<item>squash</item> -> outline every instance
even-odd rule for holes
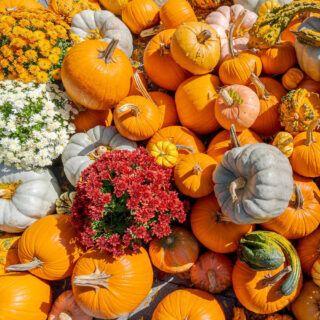
[[[257,13],[261,5],[267,1],[269,0],[234,0],[234,3],[241,4],[245,9],[250,10]],[[283,5],[291,2],[293,0],[274,0],[277,2],[281,5]]]
[[[103,6],[104,7],[111,12],[116,15],[121,15],[122,9],[128,4],[130,0],[99,0],[99,1]]]
[[[220,43],[218,34],[213,28],[206,24],[201,22],[186,22],[177,29],[173,35],[170,47],[170,52],[175,62],[183,68],[196,75],[206,74],[212,71],[219,61],[220,57]]]
[[[262,3],[259,8],[257,13],[258,13],[259,16],[266,14],[270,12],[275,8],[277,8],[281,5],[276,1],[272,1],[274,0],[269,1],[269,0],[267,1]]]
[[[159,110],[155,104],[147,98],[139,96],[130,96],[122,100],[121,100],[114,110],[114,122],[116,127],[120,134],[126,138],[134,141],[138,141],[145,140],[149,138],[160,128],[162,124],[160,121],[160,114]]]
[[[282,77],[281,81],[283,86],[288,90],[292,90],[296,89],[304,78],[305,75],[304,74],[300,69],[296,68],[291,68],[287,70]]]
[[[217,293],[221,292],[225,290],[232,285],[231,277],[233,266],[231,260],[225,256],[221,254],[208,251],[201,255],[195,264],[191,267],[190,272],[190,278],[193,285],[197,288],[207,291],[211,293]]]
[[[223,214],[231,221],[237,224],[262,223],[280,215],[287,207],[293,191],[293,187],[292,168],[287,158],[274,146],[262,143],[255,143],[232,149],[226,153],[223,159],[218,165],[213,175],[214,191]]]
[[[163,166],[170,167],[174,166],[176,163],[178,159],[178,151],[176,145],[168,141],[160,141],[158,142],[152,146],[150,153],[154,158],[155,156],[156,163]]]
[[[320,133],[312,131],[319,125],[320,121],[319,119],[312,121],[309,126],[307,132],[302,132],[297,135],[293,140],[293,152],[290,161],[293,170],[297,173],[303,176],[308,177],[320,177]]]
[[[76,303],[73,295],[72,290],[67,290],[60,294],[58,298],[55,301],[53,305],[49,315],[48,320],[70,320],[74,319],[81,320],[92,320],[92,317],[84,313],[79,307]]]
[[[208,195],[213,192],[212,174],[215,169],[217,164],[215,160],[209,156],[203,153],[192,153],[187,155],[178,161],[175,167],[174,174],[175,183],[181,193],[190,197],[196,198],[200,198],[204,196]]]
[[[33,224],[24,232],[19,241],[18,246],[18,253],[21,264],[11,265],[6,268],[7,271],[28,271],[33,274],[42,279],[51,280],[59,280],[69,277],[72,273],[73,268],[77,260],[82,255],[82,250],[76,238],[76,231],[72,226],[70,220],[70,216],[66,215],[50,215],[40,219]]]
[[[33,223],[38,219],[54,212],[56,199],[58,198],[61,192],[57,179],[49,169],[44,169],[40,172],[32,171],[19,170],[14,167],[8,167],[0,164],[0,230],[12,233],[17,233],[21,232]]]
[[[257,118],[251,127],[251,129],[261,135],[266,136],[270,136],[281,130],[281,126],[279,120],[279,113],[278,108],[282,98],[286,93],[285,89],[282,86],[278,81],[272,78],[268,77],[264,77],[258,78],[253,73],[251,77],[252,83],[251,87],[256,92],[259,97],[260,101],[260,112]]]
[[[300,262],[297,254],[292,244],[283,237],[275,233],[266,231],[255,231],[243,237],[240,241],[240,245],[238,251],[238,259],[232,273],[232,279],[234,291],[239,301],[246,309],[259,314],[268,314],[278,311],[286,306],[298,296],[302,283],[302,278]]]
[[[182,125],[190,129],[198,134],[207,134],[217,130],[220,126],[215,117],[214,113],[215,103],[217,95],[217,88],[220,84],[219,77],[209,74],[207,75],[191,77],[180,84],[175,94],[175,100],[179,119]]]
[[[19,263],[18,252],[18,244],[20,237],[15,235],[6,233],[0,232],[0,276],[7,274],[7,272],[5,268],[10,265]]]
[[[314,263],[311,270],[311,275],[314,283],[318,286],[320,286],[320,259],[318,258]]]
[[[6,12],[11,10],[22,9],[20,10],[37,9],[41,9],[45,10],[46,9],[43,5],[38,2],[34,0],[2,0],[0,3],[0,12]]]
[[[259,99],[256,93],[251,89],[245,86],[241,85],[231,85],[223,88],[219,91],[219,95],[215,102],[215,116],[220,125],[225,129],[230,130],[232,124],[234,124],[236,131],[242,131],[251,127],[257,118],[259,114],[260,110],[260,106]]]
[[[170,46],[172,37],[176,29],[168,29],[162,31],[154,36],[148,43],[144,51],[143,62],[145,71],[148,76],[154,83],[163,88],[174,91],[177,89],[180,84],[190,76],[190,73],[181,67],[174,61],[170,52]]]
[[[122,21],[128,26],[132,33],[139,34],[143,30],[151,27],[158,24],[160,19],[159,14],[159,8],[156,3],[152,0],[133,0],[128,2],[126,6],[122,8],[121,17],[122,15]]]
[[[206,153],[214,159],[218,164],[223,159],[225,152],[233,148],[248,144],[252,144],[262,142],[262,139],[254,132],[247,129],[240,132],[236,132],[234,125],[231,125],[230,130],[224,130],[218,133],[211,141],[208,146]]]
[[[109,43],[114,39],[118,39],[119,43],[117,44],[117,48],[121,49],[129,58],[132,54],[133,50],[133,41],[131,33],[125,24],[118,18],[112,13],[106,10],[96,11],[88,10],[84,10],[74,16],[72,20],[71,27],[71,32],[76,35],[79,36],[82,41],[89,40],[100,40]]]
[[[287,209],[279,216],[261,225],[263,228],[269,230],[279,233],[288,239],[295,239],[304,237],[312,233],[319,226],[320,218],[320,191],[319,189],[312,179],[307,178],[294,174],[293,176],[295,185],[294,188],[294,200],[289,205]]]
[[[165,297],[157,306],[153,313],[152,320],[185,319],[203,319],[226,320],[226,318],[222,307],[217,299],[211,294],[201,290],[193,289],[184,289],[182,290],[176,290]]]
[[[0,313],[2,318],[6,320],[15,320],[19,319],[30,320],[46,320],[50,311],[52,300],[52,294],[50,286],[48,283],[28,273],[23,273],[21,274],[10,274],[0,277],[0,289],[3,293],[0,300]]]
[[[272,143],[272,145],[276,147],[288,158],[292,155],[293,149],[293,137],[290,133],[283,131],[279,132],[278,132],[274,139]]]
[[[141,247],[137,254],[128,253],[118,258],[114,258],[103,251],[95,249],[90,249],[79,259],[74,268],[72,276],[72,289],[76,302],[85,313],[95,318],[110,319],[116,318],[127,315],[138,307],[147,296],[151,288],[153,280],[153,272],[148,253]]]
[[[103,41],[95,40],[89,40],[78,44],[71,49],[64,58],[61,71],[62,81],[67,94],[77,103],[88,108],[98,110],[106,110],[116,104],[127,95],[130,89],[131,79],[133,72],[131,64],[127,56],[121,50],[116,47],[119,40],[112,40],[109,45]]]
[[[165,272],[172,273],[179,273],[184,272],[188,270],[193,266],[197,259],[199,254],[199,247],[197,241],[190,231],[182,227],[176,227],[169,236],[166,236],[160,239],[154,238],[150,243],[149,249],[149,253],[152,264],[160,270]]]
[[[85,133],[78,133],[72,136],[68,144],[62,154],[62,161],[65,173],[70,183],[74,186],[80,177],[82,171],[88,167],[100,156],[105,152],[109,152],[113,150],[128,150],[132,151],[137,148],[137,144],[134,142],[127,139],[120,135],[114,127],[96,126]]]

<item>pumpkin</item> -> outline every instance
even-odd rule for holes
[[[297,60],[294,46],[289,42],[284,42],[275,45],[269,49],[260,51],[260,57],[262,64],[262,69],[265,74],[275,75],[276,74],[282,74],[292,67],[297,63]]]
[[[318,258],[314,263],[311,270],[311,274],[313,281],[316,285],[320,286],[320,259]]]
[[[234,3],[241,4],[245,9],[250,10],[257,13],[261,5],[267,1],[269,0],[235,0]],[[275,0],[281,5],[283,5],[291,2],[293,0]]]
[[[82,253],[80,245],[76,239],[76,231],[72,226],[70,220],[70,216],[66,215],[56,215],[50,215],[40,219],[33,224],[24,232],[19,241],[18,248],[18,253],[21,264],[7,266],[6,271],[28,271],[33,274],[42,279],[51,280],[57,280],[69,277],[72,273],[75,263]]]
[[[280,215],[287,207],[293,191],[293,187],[292,168],[287,158],[274,146],[262,143],[255,143],[232,149],[227,151],[223,159],[218,165],[213,175],[214,191],[223,214],[233,222],[239,224],[258,223],[262,223]]]
[[[320,191],[315,183],[312,179],[307,178],[294,174],[293,176],[295,185],[294,188],[294,200],[289,205],[287,209],[279,216],[263,224],[262,227],[268,230],[274,231],[282,235],[288,239],[295,239],[304,237],[310,234],[318,227],[320,220]]]
[[[149,253],[152,264],[160,270],[165,272],[172,273],[179,273],[184,272],[190,269],[196,261],[198,257],[199,253],[199,247],[197,241],[190,231],[182,227],[177,227],[173,229],[171,234],[160,239],[154,238],[150,243],[149,249]]]
[[[283,86],[288,90],[292,90],[296,89],[304,78],[305,75],[304,74],[300,69],[296,68],[291,68],[286,71],[286,72],[282,77],[281,81]]]
[[[195,0],[193,1],[195,5],[196,6],[203,9],[213,9],[218,8],[221,2],[220,0]]]
[[[168,141],[176,145],[182,145],[188,147],[196,152],[205,152],[205,147],[201,140],[189,129],[181,126],[170,126],[161,129],[157,131],[149,141],[146,147],[147,151],[150,153],[153,145],[160,141]],[[179,157],[180,158],[191,152],[186,149],[180,148],[182,149],[178,149]]]
[[[59,296],[55,301],[53,305],[49,315],[48,320],[67,320],[71,319],[84,320],[92,320],[92,317],[84,313],[79,307],[76,303],[73,295],[72,290],[69,290],[65,291],[61,294]]]
[[[170,90],[175,91],[181,83],[189,77],[190,73],[181,67],[174,61],[170,52],[170,46],[172,37],[176,29],[168,29],[162,31],[153,37],[149,42],[146,47],[144,51],[143,62],[145,71],[149,78],[156,84],[160,87]]]
[[[64,58],[61,71],[62,81],[67,94],[77,103],[88,108],[98,110],[106,110],[116,104],[127,95],[130,89],[131,82],[131,78],[133,74],[131,63],[125,54],[119,49],[116,46],[119,40],[112,40],[110,44],[97,40],[89,40],[78,44],[71,49]]]
[[[208,195],[213,192],[212,174],[217,164],[215,160],[208,155],[201,153],[192,153],[179,160],[175,167],[174,174],[175,183],[182,194],[195,198],[199,198]]]
[[[288,158],[292,155],[293,149],[293,138],[291,134],[287,132],[283,131],[279,132],[278,132],[274,139],[272,143],[272,145],[276,147]]]
[[[13,233],[17,233],[21,232],[33,223],[38,219],[54,212],[56,199],[58,198],[61,192],[57,179],[49,169],[44,169],[40,172],[32,171],[19,170],[14,167],[8,167],[0,164],[0,230]]]
[[[131,79],[131,83],[130,92],[129,90],[128,96],[137,95],[142,95],[140,91],[137,83],[136,80],[140,79],[140,81],[146,90],[147,90],[148,86],[146,79],[142,71],[138,69],[134,68],[133,69],[133,75]]]
[[[22,9],[20,10],[35,9],[41,9],[45,10],[46,9],[43,5],[38,2],[34,0],[2,0],[0,3],[0,12],[6,12],[11,10]]]
[[[188,22],[197,22],[197,18],[190,4],[187,0],[168,0],[160,7],[160,19],[163,24],[167,29],[174,28],[174,29],[178,27],[183,23]]]
[[[64,167],[64,171],[70,183],[74,186],[80,177],[82,171],[88,167],[100,156],[105,152],[109,152],[116,149],[132,151],[137,148],[137,144],[121,136],[114,127],[95,126],[95,127],[84,133],[78,133],[72,136],[68,144],[65,148],[62,154],[62,162]]]
[[[282,98],[282,102],[280,105],[280,121],[281,125],[285,127],[285,130],[293,135],[295,135],[302,131],[306,131],[311,122],[315,119],[319,118],[320,114],[320,99],[319,94],[313,93],[301,88],[301,89],[292,90],[286,95]]]
[[[299,88],[303,88],[309,91],[310,92],[320,93],[320,82],[317,82],[311,79],[305,79],[301,81],[298,87]]]
[[[18,252],[18,242],[20,238],[20,236],[18,236],[11,234],[0,232],[0,276],[7,274],[6,267],[13,264],[19,263]]]
[[[293,320],[293,318],[292,317],[288,315],[273,314],[271,315],[267,315],[269,316],[265,319],[268,320]]]
[[[160,141],[153,145],[151,149],[150,154],[155,157],[156,162],[160,165],[166,166],[167,167],[171,167],[175,165],[178,159],[178,151],[176,145],[168,141]]]
[[[160,112],[156,105],[153,102],[146,98],[141,96],[130,96],[122,100],[121,100],[114,110],[114,122],[116,127],[120,134],[127,138],[131,140],[138,141],[145,140],[149,138],[159,129],[162,124],[159,120],[160,118]]]
[[[299,296],[292,304],[291,308],[296,320],[317,320],[319,313],[320,293],[320,289],[313,281],[309,280],[304,283],[301,292]]]
[[[277,8],[281,5],[276,1],[270,0],[272,1],[267,1],[262,3],[259,8],[257,13],[258,13],[259,16],[266,14],[270,12],[275,8]]]
[[[121,15],[122,9],[128,4],[130,0],[99,0],[99,1],[103,6],[104,7],[111,12],[116,15]]]
[[[21,274],[10,274],[0,277],[0,289],[3,293],[0,300],[0,311],[1,317],[6,320],[15,320],[23,318],[25,320],[46,320],[51,308],[52,298],[52,294],[50,286],[48,283],[28,273],[23,273]]]
[[[226,318],[222,307],[216,298],[209,293],[201,290],[193,289],[185,289],[183,290],[176,290],[165,297],[158,305],[154,311],[152,318],[152,320],[185,319],[192,319],[203,320],[208,319],[221,320],[225,320]]]
[[[205,23],[199,22],[186,22],[179,27],[175,32],[172,37],[170,48],[170,52],[175,62],[183,68],[196,75],[206,74],[212,71],[219,61],[220,57],[220,43],[218,34],[214,29]]]
[[[215,116],[220,125],[229,131],[233,123],[236,131],[242,131],[249,128],[253,124],[257,118],[259,114],[260,110],[260,106],[259,99],[255,92],[251,89],[245,86],[241,85],[231,85],[223,88],[219,91],[219,95],[215,102]]]
[[[238,300],[246,309],[259,314],[267,314],[276,312],[285,307],[297,297],[301,288],[302,282],[302,278],[300,262],[297,254],[292,244],[283,237],[273,232],[263,231],[255,231],[243,237],[240,241],[240,245],[238,251],[238,259],[233,270],[232,276],[232,280],[234,291]]]
[[[178,114],[181,124],[199,134],[207,134],[217,130],[220,126],[215,117],[214,112],[215,102],[217,94],[217,88],[220,84],[219,77],[209,74],[208,75],[198,76],[194,76],[181,83],[175,94],[175,100]]]
[[[252,131],[248,129],[244,130],[241,132],[236,132],[234,125],[231,125],[230,130],[224,130],[218,133],[211,141],[208,146],[206,153],[214,159],[218,164],[223,159],[225,152],[231,149],[231,148],[238,147],[242,145],[251,144],[255,143],[262,142],[262,140],[257,134]]]
[[[217,293],[221,292],[225,290],[232,285],[231,277],[233,266],[229,258],[221,254],[212,252],[206,252],[201,255],[195,264],[191,267],[190,272],[190,278],[193,285],[197,288],[202,289],[211,293]]]
[[[76,302],[85,313],[93,317],[101,319],[112,319],[127,315],[138,307],[147,296],[151,288],[153,280],[153,272],[148,253],[141,247],[137,254],[128,253],[118,258],[114,258],[103,251],[92,249],[88,251],[79,259],[74,268],[72,276],[72,289]]]
[[[293,140],[293,144],[294,146],[292,155],[290,159],[291,164],[294,171],[299,174],[306,177],[320,177],[320,133],[312,131],[319,125],[319,119],[311,122],[308,128],[308,131],[299,133]]]
[[[295,42],[295,36],[293,32],[291,31],[296,31],[305,18],[304,15],[299,15],[298,13],[293,19],[283,31],[281,34],[281,38],[280,36],[281,41],[287,42],[291,42],[293,45]]]
[[[195,203],[192,208],[190,219],[192,231],[198,240],[206,247],[214,252],[223,253],[230,253],[237,250],[239,241],[242,236],[254,230],[254,226],[249,224],[237,225],[227,220],[222,214],[216,198],[213,194],[205,197],[198,199]]]
[[[286,93],[285,89],[282,86],[278,81],[272,78],[268,77],[264,77],[258,78],[253,73],[251,79],[253,83],[250,87],[256,92],[259,97],[260,101],[260,112],[257,118],[250,128],[259,134],[264,136],[268,136],[272,135],[281,130],[281,126],[279,120],[279,113],[278,108],[282,98]]]
[[[100,40],[109,43],[114,39],[118,39],[119,43],[117,44],[117,48],[121,49],[129,58],[132,54],[133,50],[133,41],[131,33],[125,24],[118,18],[112,13],[106,10],[96,11],[88,10],[84,10],[74,16],[72,20],[71,28],[71,32],[76,35],[79,36],[82,41],[89,40]]]
[[[124,8],[123,6],[121,14],[122,16],[122,20],[129,28],[133,33],[138,34],[143,30],[158,24],[159,22],[159,8],[156,3],[152,0],[131,0]]]
[[[245,309],[243,308],[235,307],[234,305],[233,310],[233,319],[231,320],[247,320],[245,312]]]

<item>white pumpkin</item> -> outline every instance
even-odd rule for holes
[[[320,81],[320,47],[314,47],[310,45],[301,42],[296,38],[295,43],[295,47],[297,58],[299,64],[301,69],[311,78],[316,81]],[[313,16],[305,20],[298,28],[298,32],[304,29],[309,29],[315,32],[320,33],[320,18]]]
[[[0,165],[0,230],[7,232],[14,233],[21,232],[37,220],[55,211],[55,201],[59,198],[61,191],[57,180],[49,169],[44,169],[40,172],[19,170],[14,167],[9,167],[4,165]]]
[[[72,136],[68,144],[62,154],[62,160],[66,176],[71,184],[75,186],[81,175],[81,172],[94,162],[97,157],[105,152],[116,150],[127,150],[132,151],[137,148],[137,144],[134,142],[127,139],[120,135],[114,127],[109,127],[97,126],[84,133],[78,133]]]
[[[250,10],[256,13],[258,13],[258,11],[262,3],[263,3],[269,0],[233,0],[234,4],[238,4],[242,5],[245,9]],[[273,0],[279,3],[281,5],[287,4],[293,1],[294,0]]]
[[[112,39],[119,39],[118,48],[122,50],[128,57],[131,57],[133,50],[133,41],[131,33],[127,26],[118,18],[112,13],[106,10],[95,11],[89,10],[83,10],[72,18],[71,28],[71,32],[76,35],[80,37],[82,41],[88,40],[95,39],[101,40],[105,42],[110,43]]]

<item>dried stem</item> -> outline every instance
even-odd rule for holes
[[[316,119],[311,122],[308,128],[306,136],[307,137],[306,141],[306,145],[309,146],[316,141],[313,135],[313,131],[318,127],[320,123],[320,119]]]
[[[143,30],[140,34],[140,37],[144,38],[146,37],[153,36],[166,29],[167,28],[163,25],[161,24],[158,25],[148,29]]]
[[[166,54],[169,54],[170,50],[170,46],[166,45],[165,44],[161,42],[160,45],[160,56],[162,56]]]
[[[105,50],[101,51],[102,50],[98,50],[99,54],[98,58],[103,59],[106,64],[113,62],[115,62],[114,58],[113,60],[113,55],[116,48],[119,42],[119,39],[113,39]]]
[[[232,124],[230,128],[230,142],[231,140],[230,145],[231,149],[234,148],[239,147],[241,146],[237,136],[236,130],[234,124]]]
[[[193,168],[193,174],[198,175],[200,175],[203,170],[202,169],[199,164],[196,164]]]
[[[241,189],[245,187],[247,181],[246,180],[244,177],[239,177],[231,183],[229,189],[232,199],[233,203],[234,202],[239,199],[238,198],[236,192],[236,190]]]
[[[250,75],[251,80],[254,85],[256,89],[257,95],[258,95],[260,99],[268,100],[271,93],[267,90],[265,86],[260,80],[257,75],[253,72],[251,72],[251,77]]]
[[[295,201],[291,202],[290,205],[292,205],[296,210],[305,208],[304,207],[304,200],[300,187],[298,185],[294,184]]]
[[[137,90],[147,99],[154,103],[156,105],[157,105],[152,98],[146,89],[144,85],[141,80],[140,75],[139,77],[138,71],[136,71],[133,76],[135,82],[137,86]]]
[[[197,39],[200,44],[203,44],[212,37],[212,33],[208,30],[206,29],[202,31],[198,34]]]
[[[26,271],[41,267],[43,264],[43,262],[36,257],[34,257],[32,261],[28,263],[20,264],[13,265],[6,267],[6,271],[18,271],[16,272]]]
[[[127,111],[130,110],[132,115],[137,117],[137,115],[138,117],[141,113],[140,109],[136,106],[132,104],[128,103],[123,105],[117,109],[117,113],[121,114],[122,113]]]
[[[59,320],[72,320],[72,318],[70,314],[66,312],[61,312],[59,315]]]
[[[176,148],[179,149],[185,149],[190,152],[193,153],[195,153],[195,150],[187,146],[183,145],[176,145]]]
[[[231,97],[226,89],[222,88],[221,89],[219,92],[220,95],[224,102],[227,106],[232,106],[234,102],[234,101]]]
[[[238,56],[236,52],[235,51],[233,41],[233,35],[235,27],[235,24],[233,23],[230,24],[229,35],[228,43],[229,47],[229,50],[232,56],[232,58],[236,58]]]
[[[290,266],[288,266],[273,276],[272,277],[268,277],[264,278],[262,283],[263,287],[273,286],[284,277],[284,276],[292,271],[292,267]]]

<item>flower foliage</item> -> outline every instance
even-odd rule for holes
[[[29,10],[15,10],[4,13],[0,13],[0,80],[9,79],[16,79],[26,83],[33,81],[40,83],[57,80],[61,80],[60,71],[63,59],[69,47],[73,46],[73,41],[79,39],[70,32],[70,26],[66,23],[58,16],[47,10],[35,9]]]
[[[148,243],[155,235],[159,238],[169,235],[171,231],[170,222],[174,220],[181,222],[186,220],[186,209],[185,204],[178,197],[172,186],[173,168],[159,166],[144,148],[139,148],[131,152],[126,150],[116,150],[112,152],[103,154],[98,160],[82,172],[81,177],[76,186],[77,193],[73,203],[71,221],[77,230],[80,241],[87,248],[95,246],[110,253],[114,256],[121,256],[127,247],[136,252],[143,243]]]

